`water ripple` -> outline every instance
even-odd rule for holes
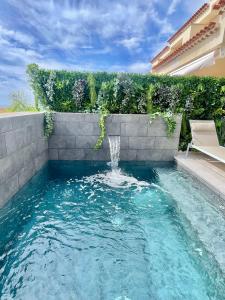
[[[43,174],[37,177],[35,185],[29,186],[19,194],[17,199],[0,213],[0,292],[1,300],[17,299],[28,300],[44,299],[113,300],[143,300],[147,299],[162,300],[182,299],[195,300],[205,300],[209,299],[222,300],[225,293],[223,277],[218,269],[194,234],[189,236],[175,204],[169,195],[166,188],[151,179],[144,181],[133,176],[132,172],[101,170],[94,175],[91,165],[89,173],[86,168],[83,176],[71,176],[65,175],[55,176],[43,181]]]

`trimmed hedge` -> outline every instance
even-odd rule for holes
[[[54,71],[42,69],[33,63],[26,68],[35,97],[36,106],[37,108],[39,103],[43,106],[47,106],[51,110],[61,112],[92,111],[99,111],[104,107],[111,113],[147,113],[150,99],[155,111],[162,111],[171,110],[172,105],[174,113],[183,112],[183,118],[181,134],[180,148],[185,149],[187,142],[191,139],[188,119],[214,119],[216,123],[221,144],[225,144],[225,78],[202,77],[190,76],[183,77],[167,76],[159,76],[148,74],[124,74],[101,72],[93,73],[87,72],[65,71]],[[149,93],[152,87],[153,92]]]

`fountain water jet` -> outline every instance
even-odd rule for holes
[[[149,183],[144,181],[140,181],[134,177],[128,175],[121,170],[118,166],[118,165],[120,158],[120,136],[108,136],[109,143],[110,147],[110,152],[111,162],[108,163],[109,166],[111,166],[111,171],[107,170],[106,172],[102,173],[100,173],[90,176],[87,177],[86,180],[95,184],[97,183],[104,184],[110,187],[111,188],[116,188],[125,189],[136,188],[137,190],[141,190],[142,188],[147,187],[150,185]]]
[[[111,160],[110,164],[112,168],[112,169],[116,169],[118,166],[119,161],[120,157],[120,136],[108,136],[109,143],[110,149],[110,154]]]

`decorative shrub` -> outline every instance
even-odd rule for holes
[[[102,110],[102,108],[106,109],[113,113],[115,113],[117,109],[117,104],[114,100],[116,99],[113,96],[113,85],[112,81],[108,82],[102,82],[102,84],[98,94],[97,103],[97,111]]]
[[[95,78],[93,74],[89,74],[87,78],[89,91],[90,106],[91,110],[94,110],[96,107],[97,96],[96,91],[95,84],[96,86]]]
[[[47,109],[44,113],[44,134],[46,137],[50,137],[53,131],[54,127],[53,119],[53,115],[51,111],[47,111]]]
[[[87,83],[85,79],[79,79],[74,82],[74,83],[72,91],[73,98],[75,105],[77,111],[82,111],[80,110],[85,109],[84,103],[85,101],[85,95],[86,87]]]
[[[173,126],[173,113],[182,113],[183,115],[180,144],[180,148],[184,149],[191,138],[188,119],[214,119],[216,124],[221,144],[225,144],[225,136],[224,132],[225,122],[225,78],[202,77],[190,76],[185,77],[159,76],[148,74],[123,74],[100,72],[95,73],[63,71],[52,71],[39,68],[36,64],[28,65],[27,71],[35,96],[35,100],[43,106],[48,106],[50,110],[62,112],[91,111],[106,111],[109,113],[138,113],[161,114],[167,123],[169,132],[172,132]]]
[[[116,78],[114,80],[114,84],[113,88],[114,92],[113,94],[114,98],[114,102],[117,104],[117,108],[119,113],[137,113],[137,107],[135,107],[135,96],[135,85],[132,79],[126,74],[118,74]]]
[[[179,102],[182,96],[183,86],[181,85],[175,85],[169,86],[163,85],[159,83],[155,83],[154,90],[152,90],[152,104],[156,109],[159,108],[162,112],[168,110],[174,112],[178,112],[181,107],[179,106]]]
[[[48,104],[49,103],[53,103],[54,101],[54,87],[55,83],[56,75],[54,71],[51,71],[48,79],[45,85],[45,91]]]

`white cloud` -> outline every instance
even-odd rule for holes
[[[128,66],[127,70],[128,72],[137,73],[145,73],[150,72],[150,64],[145,62],[138,62],[134,63]]]
[[[36,61],[41,59],[42,57],[42,55],[37,52],[33,50],[26,49],[19,47],[15,48],[11,46],[12,47],[7,47],[7,55],[6,59],[9,61],[13,61],[17,60],[17,65],[20,61],[21,62],[25,64],[31,63],[32,61]]]
[[[54,59],[44,59],[46,60],[39,61],[37,62],[40,67],[43,68],[57,70],[94,70],[94,65],[89,63],[83,63],[83,64],[60,62]]]
[[[170,15],[171,15],[175,12],[178,5],[181,1],[182,0],[172,0],[172,1],[168,9],[168,10],[167,14]]]
[[[154,23],[159,27],[159,31],[158,35],[166,35],[170,34],[175,31],[174,30],[173,27],[171,23],[168,19],[167,17],[163,18],[160,17],[157,11],[153,9],[152,11],[151,18]],[[155,38],[158,36],[156,35],[153,37]]]
[[[198,0],[194,1],[196,0],[190,1],[186,0],[185,2],[184,0],[183,6],[184,4],[184,8],[187,13],[188,17],[189,17],[197,10],[206,2],[208,1],[202,0]]]
[[[34,38],[31,36],[22,32],[18,31],[10,30],[4,27],[0,24],[0,37],[1,39],[5,39],[7,41],[9,39],[14,40],[25,45],[32,45],[34,42]]]
[[[140,73],[146,73],[150,72],[150,63],[143,62],[139,61],[131,64],[127,66],[128,65],[121,65],[117,64],[113,65],[110,67],[110,71],[115,72],[123,72]]]
[[[125,47],[130,50],[133,50],[139,47],[142,40],[141,38],[137,37],[132,37],[130,38],[126,38],[119,41],[118,40],[118,44],[119,44]]]
[[[167,36],[172,34],[174,31],[174,29],[170,23],[166,22],[164,23],[162,23],[160,31],[160,34],[165,35]]]
[[[58,1],[47,1],[43,0],[35,1],[23,0],[24,6],[16,0],[9,0],[11,4],[16,7],[24,21],[28,23],[41,37],[44,42],[52,47],[68,50],[69,49],[80,48],[87,44],[92,45],[97,35],[101,40],[108,40],[122,35],[121,41],[124,39],[125,47],[131,47],[138,43],[138,39],[142,39],[148,30],[149,22],[155,22],[154,2],[150,1],[142,2],[135,0],[131,1],[127,0],[123,1],[79,1],[79,5],[69,1],[65,1],[63,5]]]
[[[9,66],[0,64],[0,88],[1,92],[0,103],[0,107],[3,107],[9,104],[9,102],[10,96],[13,91],[24,91],[27,96],[29,102],[33,102],[33,95],[26,78],[25,70],[23,68],[15,66]]]
[[[25,69],[27,64],[34,62],[45,68],[64,69],[120,71],[139,72],[146,72],[150,70],[149,60],[152,55],[160,50],[162,45],[169,35],[174,32],[172,16],[180,0],[151,0],[147,1],[137,0],[104,0],[81,0],[77,1],[65,0],[40,0],[36,1],[28,0],[1,0],[10,5],[10,9],[15,10],[19,18],[6,23],[0,20],[0,52],[8,54],[0,58],[0,72],[5,75],[4,82],[13,82],[12,88],[18,87],[14,79],[10,79],[10,75],[18,76],[18,83],[24,86],[25,78]],[[190,10],[197,5],[195,0],[184,0],[183,5]],[[157,7],[167,7],[167,12],[158,11]],[[124,47],[122,57],[118,45]],[[3,85],[3,89],[10,89],[10,84]],[[4,68],[1,64],[4,60]]]

